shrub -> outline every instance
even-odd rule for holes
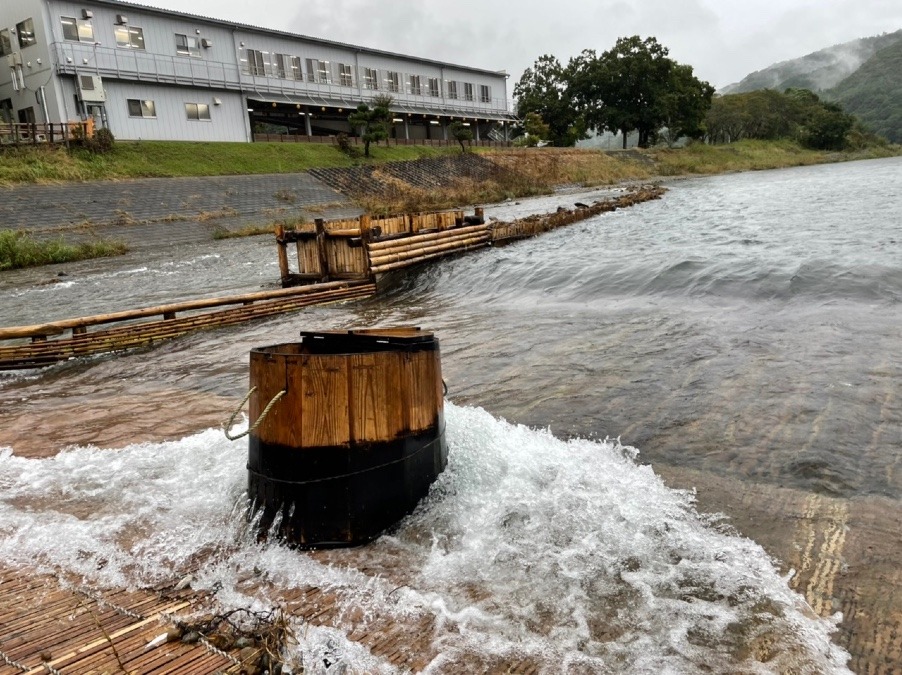
[[[96,154],[106,154],[112,151],[115,139],[111,131],[107,128],[100,128],[95,131],[93,138],[87,140],[86,147],[92,152]]]

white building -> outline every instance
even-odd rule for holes
[[[0,122],[57,123],[93,118],[120,139],[216,141],[252,141],[256,130],[301,135],[326,135],[348,130],[347,117],[359,103],[385,93],[393,98],[393,136],[400,139],[447,138],[447,124],[454,119],[470,124],[477,139],[515,119],[509,108],[506,73],[473,68],[112,0],[0,0]]]

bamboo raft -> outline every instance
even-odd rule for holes
[[[211,616],[216,603],[210,596],[187,589],[159,588],[135,591],[115,590],[100,591],[76,585],[64,586],[54,577],[0,568],[0,675],[66,675],[78,673],[131,673],[143,675],[192,675],[260,673],[259,661],[267,649],[259,643],[243,648],[217,640],[215,635],[188,643],[169,631],[200,616]],[[432,643],[436,631],[435,620],[426,615],[401,622],[396,617],[378,616],[360,624],[347,635],[349,639],[404,672],[421,672],[440,652]],[[284,614],[307,626],[335,626],[346,611],[336,594],[313,585],[285,591],[277,598]],[[539,665],[528,659],[481,664],[480,672],[528,674],[537,672]],[[247,583],[242,590],[249,593],[262,589],[259,581]],[[169,632],[168,641],[159,638]]]
[[[40,367],[74,358],[144,347],[197,330],[224,327],[311,306],[364,298],[377,293],[376,281],[381,275],[480,248],[501,245],[556,229],[596,215],[661,197],[665,189],[658,186],[645,186],[616,197],[547,214],[531,216],[510,222],[486,222],[480,207],[472,217],[457,211],[375,217],[366,215],[351,220],[317,221],[293,230],[276,229],[276,236],[282,289],[217,298],[197,300],[121,312],[55,321],[37,325],[0,328],[0,371]],[[290,268],[288,246],[295,245],[297,272]]]

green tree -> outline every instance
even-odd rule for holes
[[[591,50],[586,50],[569,62],[570,92],[579,105],[586,124],[590,127],[622,133],[625,149],[627,134],[638,130],[640,147],[646,147],[655,141],[659,130],[669,122],[697,136],[714,91],[708,83],[698,80],[689,66],[682,66],[668,57],[669,50],[652,37],[620,37],[613,48],[598,56]]]
[[[569,73],[553,55],[543,55],[537,59],[533,66],[525,71],[514,88],[514,95],[517,100],[517,114],[522,120],[530,113],[536,113],[548,124],[549,130],[545,137],[550,139],[555,146],[572,146],[576,141],[586,137],[586,126],[569,92],[570,80]]]
[[[838,104],[822,102],[817,95],[806,89],[791,88],[782,93],[771,90],[759,90],[746,93],[726,95],[715,99],[707,115],[706,123],[708,139],[712,142],[734,142],[745,138],[765,140],[791,139],[813,149],[840,150],[850,143],[849,135],[855,132],[854,143],[858,144],[870,142],[856,125],[856,118],[844,112]]]
[[[465,125],[462,121],[454,121],[448,126],[453,138],[461,145],[462,152],[466,153],[467,149],[465,143],[468,143],[473,140],[473,133],[470,127]]]
[[[668,144],[672,146],[679,138],[685,137],[696,139],[704,137],[706,115],[711,106],[714,87],[708,83],[700,80],[694,76],[692,67],[688,65],[676,64],[672,68],[670,85],[665,91],[660,101],[662,120],[666,129],[665,133]]]
[[[546,124],[538,113],[532,112],[526,115],[523,122],[523,127],[526,134],[525,139],[525,144],[529,147],[535,147],[541,139],[549,139],[550,133],[550,126]]]
[[[371,107],[365,103],[361,103],[354,112],[348,118],[351,127],[356,130],[364,142],[364,153],[366,157],[370,157],[370,143],[388,139],[392,115],[390,107],[393,100],[391,96],[381,95],[374,98]]]
[[[802,144],[814,149],[831,150],[842,150],[846,145],[846,136],[852,129],[855,123],[855,118],[843,112],[840,105],[832,103],[822,103],[810,111],[802,131],[800,140]]]

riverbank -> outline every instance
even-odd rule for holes
[[[280,225],[288,229],[316,218],[354,217],[364,212],[379,214],[432,211],[517,200],[562,190],[621,185],[627,183],[838,162],[898,154],[902,148],[893,145],[852,153],[827,153],[804,149],[791,142],[745,141],[726,146],[693,145],[686,148],[614,151],[561,148],[485,150],[464,154],[455,149],[414,146],[377,148],[372,162],[351,158],[328,144],[273,144],[121,143],[105,156],[43,148],[26,148],[0,156],[0,221],[5,229],[27,231],[41,241],[60,240],[76,245],[106,240],[142,249],[264,233]]]
[[[334,144],[274,143],[206,143],[142,141],[138,142],[117,142],[109,153],[99,155],[84,150],[47,147],[7,148],[0,157],[0,186],[80,181],[299,173],[318,168],[342,168],[369,166],[461,154],[457,147],[405,146],[374,146],[371,159],[348,155]],[[520,170],[537,187],[546,189],[560,181],[589,186],[614,183],[626,179],[646,180],[653,177],[685,174],[704,175],[746,170],[757,170],[902,155],[901,146],[877,146],[852,152],[829,152],[810,150],[788,141],[742,141],[727,145],[693,144],[684,148],[660,148],[608,151],[568,148],[474,148],[473,152],[506,166]]]

